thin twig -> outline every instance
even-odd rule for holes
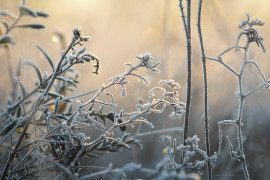
[[[213,61],[219,62],[221,64],[233,73],[237,76],[239,76],[239,74],[232,68],[220,59],[209,57],[204,57],[207,59]]]
[[[263,80],[267,83],[267,81],[259,66],[255,61],[251,60],[247,60],[246,63],[248,64],[249,63],[254,65],[257,69],[261,76]]]
[[[245,49],[244,54],[243,64],[240,70],[240,72],[238,78],[238,83],[239,89],[238,87],[239,99],[239,105],[237,119],[237,125],[238,143],[240,154],[240,159],[242,164],[245,177],[247,180],[251,178],[249,178],[249,173],[247,167],[245,153],[244,155],[243,143],[242,126],[242,118],[244,101],[243,94],[242,81],[242,77],[244,70],[244,69],[246,65],[247,53],[247,49]]]
[[[245,98],[249,96],[257,91],[262,88],[266,86],[269,86],[269,81],[270,81],[269,79],[267,83],[264,83],[259,85],[255,88],[251,90],[244,95],[243,94],[243,98]]]
[[[64,59],[69,51],[70,51],[77,39],[76,40],[75,35],[72,39],[72,40],[66,51],[63,53],[61,58],[56,69],[53,74],[51,79],[50,80],[50,81],[47,86],[45,90],[42,94],[41,96],[41,100],[43,101],[48,93],[56,78],[58,72],[60,72],[61,67],[62,63],[64,60]]]
[[[198,9],[198,13],[197,24],[200,42],[201,52],[201,57],[203,65],[204,86],[204,112],[205,130],[205,144],[206,148],[207,156],[210,157],[210,143],[209,132],[209,128],[208,105],[208,89],[207,78],[206,59],[205,54],[203,41],[201,27],[201,14],[202,4],[202,0],[199,1]],[[212,178],[212,168],[210,162],[210,161],[207,162],[208,172],[208,180],[211,180]]]
[[[139,133],[136,135],[135,136],[135,137],[150,136],[148,135],[158,134],[172,132],[183,132],[183,128],[181,127],[175,127],[171,128],[163,129],[158,130],[145,132],[141,133]]]
[[[185,13],[184,13],[182,0],[179,0],[181,13],[185,31],[186,39],[187,58],[187,84],[186,107],[186,111],[184,123],[184,135],[183,142],[185,146],[186,144],[185,140],[187,139],[188,133],[188,126],[190,113],[191,101],[191,36],[190,27],[191,21],[190,23],[190,18],[191,12],[190,14],[191,8],[191,0],[187,0],[187,18],[185,18]]]

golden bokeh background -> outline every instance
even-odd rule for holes
[[[17,43],[11,47],[15,64],[20,60],[31,60],[45,71],[50,69],[45,59],[35,45],[38,44],[57,62],[61,54],[62,48],[53,33],[60,33],[64,36],[66,44],[70,41],[73,27],[81,27],[84,34],[91,37],[91,41],[85,44],[88,50],[98,56],[101,61],[101,67],[99,75],[92,74],[93,68],[89,63],[81,66],[77,65],[76,68],[80,74],[80,83],[77,92],[84,92],[99,87],[101,82],[106,82],[110,77],[123,71],[123,64],[127,61],[135,62],[135,56],[148,52],[162,62],[161,66],[162,74],[149,74],[145,71],[141,72],[144,76],[152,81],[152,85],[157,85],[160,79],[174,79],[179,82],[182,87],[180,94],[182,101],[185,101],[186,63],[185,39],[178,0],[40,0],[28,0],[26,5],[35,10],[43,10],[49,13],[50,17],[46,19],[26,17],[22,19],[22,23],[35,22],[44,24],[47,28],[42,30],[20,29],[15,29],[11,33]],[[226,48],[234,45],[239,31],[238,26],[242,20],[246,19],[246,14],[249,13],[252,19],[259,18],[267,23],[258,31],[264,38],[264,44],[267,51],[265,55],[256,44],[252,44],[247,58],[256,60],[266,77],[270,77],[269,63],[270,41],[269,35],[270,29],[270,1],[262,0],[204,0],[202,12],[202,29],[206,55],[211,57],[215,57]],[[259,91],[252,97],[246,100],[244,113],[245,133],[248,162],[252,172],[252,179],[270,177],[269,173],[264,170],[270,167],[269,144],[270,133],[267,128],[270,124],[270,113],[269,108],[270,90],[264,89]],[[237,105],[237,97],[236,93],[237,85],[236,77],[222,66],[214,62],[208,62],[209,95],[209,113],[210,111],[213,153],[218,144],[217,122],[223,119],[230,119],[236,117]],[[190,135],[198,134],[203,144],[203,122],[201,118],[203,113],[203,85],[202,68],[196,22],[197,14],[197,1],[192,1],[192,65],[193,70],[192,83],[193,88]],[[131,83],[128,87],[128,97],[121,98],[117,89],[112,90],[116,95],[119,110],[124,107],[129,110],[133,109],[139,98],[147,98],[147,92],[152,87],[147,87],[141,82],[131,79]],[[2,106],[6,104],[7,96],[10,90],[5,50],[0,46],[0,85],[0,102]],[[162,156],[157,136],[155,142],[156,150],[146,145],[143,151],[149,154],[141,154],[139,159],[147,166],[152,167]],[[225,179],[229,177],[224,175],[224,170],[233,174],[241,174],[241,169],[234,169],[235,164],[230,162],[227,153],[221,159],[227,157],[226,164],[219,160],[216,167],[217,177]],[[254,67],[250,67],[244,77],[244,88],[251,89],[262,82]],[[21,1],[16,0],[0,0],[0,8],[17,14],[17,8]],[[242,60],[242,53],[231,53],[223,58],[226,62],[231,65],[237,70]],[[36,80],[31,75],[32,69],[28,67],[23,67],[22,80],[30,90]],[[158,119],[157,127],[164,128],[182,125],[182,122],[174,122],[167,120],[164,115],[163,119]],[[234,127],[230,127],[224,132],[230,134],[236,133]],[[131,159],[127,159],[120,162],[116,161],[116,165],[123,163]],[[108,157],[108,161],[115,161],[114,157]],[[149,117],[153,119],[161,117],[153,115]],[[240,177],[232,175],[231,179],[236,179]],[[223,175],[218,176],[218,172],[223,172]],[[230,152],[226,146],[224,151]],[[152,141],[150,136],[146,141]],[[127,151],[125,156],[129,157]]]

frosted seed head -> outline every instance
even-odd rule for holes
[[[147,54],[144,54],[143,58],[142,58],[144,62],[147,62],[150,58],[150,53],[145,53]]]
[[[79,37],[80,37],[82,32],[81,33],[81,28],[77,27],[78,28],[74,28],[73,31],[73,35]]]

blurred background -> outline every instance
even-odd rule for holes
[[[162,63],[160,68],[162,71],[159,75],[142,71],[143,76],[151,82],[151,86],[146,87],[144,83],[135,79],[131,79],[127,89],[128,97],[120,97],[120,89],[111,89],[118,104],[118,111],[123,108],[127,111],[132,111],[140,98],[148,100],[147,92],[162,79],[175,79],[182,87],[180,94],[181,101],[185,102],[186,72],[186,62],[185,39],[178,0],[110,0],[59,0],[55,1],[49,0],[28,0],[26,5],[35,10],[43,10],[51,14],[48,19],[24,17],[22,23],[36,22],[44,24],[47,28],[42,30],[16,29],[10,33],[17,43],[11,47],[14,61],[14,69],[19,60],[25,61],[30,60],[40,67],[42,71],[51,71],[44,57],[34,45],[38,44],[57,62],[65,45],[61,45],[54,33],[59,33],[63,35],[65,43],[68,44],[72,36],[72,29],[80,26],[84,34],[91,37],[91,41],[85,44],[88,50],[98,56],[101,61],[101,68],[98,75],[93,74],[94,68],[89,64],[75,66],[80,75],[79,87],[74,93],[85,92],[99,87],[101,82],[106,83],[111,76],[124,72],[123,63],[129,61],[136,63],[135,56],[148,52]],[[238,26],[249,12],[251,19],[259,18],[267,23],[258,31],[265,38],[264,43],[266,50],[270,49],[270,41],[268,37],[270,30],[270,1],[260,0],[209,0],[204,2],[202,12],[202,27],[206,56],[214,57],[227,48],[234,45],[239,31]],[[269,109],[270,101],[270,89],[262,89],[246,99],[245,103],[243,120],[244,124],[244,144],[248,165],[252,179],[267,179],[270,175],[269,169],[270,165],[270,113]],[[209,87],[209,103],[211,143],[211,154],[218,150],[218,132],[217,121],[236,118],[238,98],[236,94],[237,80],[232,73],[219,64],[209,61],[207,67]],[[197,14],[197,1],[192,1],[192,90],[191,123],[189,129],[189,136],[196,134],[201,138],[201,148],[204,149],[203,100],[203,76],[196,22]],[[154,168],[156,163],[161,160],[163,148],[159,141],[159,135],[151,135],[141,138],[145,148],[136,154],[136,161],[146,167]],[[241,165],[229,157],[229,148],[224,138],[223,154],[218,158],[214,171],[214,179],[243,179]],[[0,47],[1,74],[0,79],[0,106],[5,106],[11,85],[8,76],[5,48]],[[135,152],[123,150],[123,152],[106,154],[90,164],[107,166],[111,162],[117,167],[133,160]],[[255,43],[250,46],[248,58],[257,61],[266,77],[270,77],[269,62],[269,50],[265,54]],[[183,125],[183,119],[175,121],[168,119],[169,111],[162,115],[149,115],[148,119],[159,129],[181,126]],[[247,66],[243,80],[244,88],[246,92],[263,82],[254,66]],[[222,59],[238,71],[242,61],[242,53],[231,52]],[[18,14],[17,8],[20,3],[20,0],[0,0],[0,9]],[[31,74],[35,74],[30,67],[23,67],[22,80],[28,89],[33,88],[35,80]],[[228,135],[237,150],[235,126],[226,126],[223,131],[224,136]],[[174,132],[167,133],[177,140],[177,144],[182,143],[182,134]],[[136,128],[129,128],[128,132],[134,133]],[[151,130],[146,127],[141,130],[146,132]],[[116,135],[121,136],[120,130]],[[91,137],[91,128],[88,133]],[[243,45],[246,41],[240,41]],[[179,162],[179,153],[177,157]]]

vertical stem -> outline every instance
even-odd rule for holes
[[[201,28],[201,16],[202,0],[199,0],[198,13],[197,24],[199,36],[201,51],[202,60],[203,66],[204,84],[204,108],[205,134],[205,141],[207,156],[210,157],[210,145],[209,134],[208,111],[208,93],[207,78],[206,59],[205,55],[203,42]],[[208,172],[208,179],[211,180],[212,178],[212,168],[210,163],[208,160],[207,164]]]
[[[42,101],[43,101],[45,97],[48,93],[56,78],[56,77],[58,74],[63,61],[67,54],[73,46],[76,40],[75,35],[72,39],[72,40],[66,51],[65,51],[60,60],[57,67],[53,73],[52,77],[46,88],[44,92],[41,96]]]
[[[187,28],[189,40],[190,40],[191,36],[191,20],[190,22],[191,14],[191,0],[187,0]]]
[[[183,141],[185,146],[186,144],[185,140],[187,139],[188,131],[188,125],[190,113],[191,99],[191,30],[190,26],[191,22],[190,20],[191,12],[191,0],[187,0],[187,19],[186,21],[185,16],[183,8],[182,0],[179,0],[180,4],[180,8],[182,16],[182,18],[185,30],[186,40],[187,58],[187,86],[186,105],[186,111],[184,123],[184,137]]]
[[[186,111],[184,125],[184,145],[186,145],[185,139],[186,141],[188,134],[188,126],[190,114],[191,100],[191,39],[190,22],[190,15],[191,7],[190,9],[191,4],[191,0],[187,0],[187,36],[188,40],[187,38],[187,88]]]
[[[239,94],[239,105],[237,121],[237,127],[238,139],[238,143],[240,154],[240,158],[239,160],[241,161],[245,178],[247,180],[249,180],[249,173],[247,167],[245,153],[244,155],[243,143],[242,128],[241,130],[242,122],[241,124],[242,118],[243,108],[244,102],[244,98],[242,84],[242,77],[246,64],[247,48],[245,48],[244,55],[244,60],[241,68],[240,71],[238,78]]]

